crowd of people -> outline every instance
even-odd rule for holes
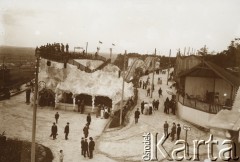
[[[95,143],[92,137],[89,137],[89,129],[91,122],[91,115],[89,112],[86,118],[86,124],[83,129],[83,133],[84,137],[81,138],[81,155],[85,157],[83,158],[89,157],[91,160],[93,157],[93,153],[95,145]],[[51,128],[51,132],[50,137],[52,137],[53,140],[55,140],[57,139],[58,131],[58,126],[57,126],[60,116],[61,115],[57,112],[56,111],[54,118],[55,118],[55,122],[53,124]],[[71,123],[67,122],[65,127],[64,128],[65,140],[67,140],[69,139],[68,136],[70,132],[70,124]],[[63,150],[60,150],[59,155],[59,161],[62,162],[64,157]],[[88,140],[88,136],[89,138],[89,143]]]
[[[68,44],[64,45],[63,43],[55,43],[55,42],[51,44],[49,43],[48,43],[45,45],[41,45],[40,47],[36,47],[36,51],[39,51],[41,53],[58,53],[63,52],[61,53],[66,52],[68,53],[69,51],[69,46]]]
[[[53,60],[56,61],[64,61],[63,59],[71,58],[74,59],[94,59],[98,60],[107,61],[106,57],[100,56],[98,52],[95,52],[95,54],[86,53],[85,50],[83,50],[80,52],[70,52],[68,44],[64,45],[63,43],[59,43],[53,42],[55,43],[48,43],[45,45],[41,45],[40,47],[36,47],[35,52],[35,53],[39,52],[41,56],[47,59]],[[58,56],[61,55],[61,57]]]
[[[178,140],[180,139],[181,128],[180,124],[177,124],[177,127],[174,121],[172,124],[171,131],[169,134],[169,125],[167,121],[166,120],[163,126],[164,132],[165,137],[168,137],[170,134],[171,138],[171,141],[174,141],[175,140],[175,136],[177,133],[176,140]]]

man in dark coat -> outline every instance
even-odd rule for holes
[[[135,112],[135,117],[134,115],[135,119],[135,124],[139,122],[138,121],[140,115],[139,108],[137,108],[137,110]]]
[[[156,101],[155,102],[155,107],[157,111],[159,107],[159,100],[158,100]]]
[[[83,133],[86,139],[88,137],[88,133],[89,133],[88,129],[88,125],[86,123],[86,125],[83,129]]]
[[[170,141],[174,141],[175,136],[176,132],[176,125],[173,121],[173,125],[171,129],[171,134],[172,140]]]
[[[84,108],[85,104],[84,106],[84,100],[82,100],[80,107],[80,111],[82,115],[84,112]]]
[[[83,143],[83,154],[85,158],[86,156],[86,152],[88,157],[89,157],[88,144],[87,139],[85,139],[85,141]]]
[[[59,113],[57,111],[55,115],[56,125],[58,123],[59,115]]]
[[[90,125],[91,121],[91,117],[90,113],[88,113],[87,117],[86,121],[87,120],[88,125]]]
[[[51,133],[52,132],[50,136],[53,136],[53,140],[55,140],[57,135],[57,131],[58,131],[57,127],[54,122],[51,129]]]
[[[85,143],[83,136],[81,139],[81,155],[84,155],[83,147],[84,145],[84,141]]]
[[[78,112],[80,112],[81,108],[81,101],[79,99],[77,102],[78,108]]]
[[[93,157],[93,151],[95,146],[95,142],[94,142],[92,137],[88,138],[90,139],[89,146],[89,151],[90,157],[88,158],[92,159]]]
[[[168,130],[169,126],[167,122],[168,121],[165,121],[164,126],[164,134],[166,138],[168,135]]]
[[[66,124],[64,131],[65,135],[65,140],[68,140],[69,128],[69,122],[67,122],[67,126]]]
[[[140,80],[139,83],[139,88],[143,87],[142,86],[142,80]]]
[[[141,112],[143,115],[144,108],[144,104],[145,104],[143,100],[141,103]]]
[[[177,140],[181,139],[180,138],[181,129],[180,124],[177,124]]]
[[[26,91],[26,103],[29,104],[30,102],[31,88],[29,86]]]
[[[162,93],[162,91],[161,86],[158,91],[159,97],[161,97]]]

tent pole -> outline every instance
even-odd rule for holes
[[[122,124],[122,117],[123,105],[124,91],[124,86],[125,72],[125,65],[126,59],[125,61],[127,52],[125,49],[124,59],[123,72],[122,78],[123,76],[122,90],[122,97],[120,107],[120,127]]]

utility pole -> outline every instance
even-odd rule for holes
[[[35,155],[36,149],[35,145],[36,129],[36,120],[37,106],[38,102],[37,104],[38,96],[37,98],[38,94],[38,77],[39,67],[40,55],[39,51],[36,51],[36,54],[35,54],[37,58],[36,63],[36,65],[35,70],[36,68],[35,75],[35,81],[34,98],[33,114],[32,131],[32,137],[31,154],[31,162],[35,162]]]
[[[169,59],[168,68],[167,81],[167,86],[168,84],[169,72],[170,68],[169,70],[170,66],[170,58],[171,54],[171,50],[170,48],[169,55]]]
[[[122,87],[122,97],[120,107],[120,127],[122,124],[122,116],[123,106],[124,92],[124,86],[125,72],[125,68],[126,58],[127,52],[125,49],[124,60],[123,71],[122,76],[123,80]]]
[[[155,67],[155,63],[156,51],[156,47],[155,50],[153,61],[153,71],[152,82],[151,93],[151,97],[152,99],[154,85],[154,81]]]

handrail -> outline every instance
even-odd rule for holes
[[[207,103],[203,101],[200,101],[196,99],[192,99],[181,96],[183,95],[178,94],[178,101],[183,105],[191,108],[196,109],[200,111],[206,112],[212,114],[217,114],[220,110],[224,109],[224,105],[214,104]]]

